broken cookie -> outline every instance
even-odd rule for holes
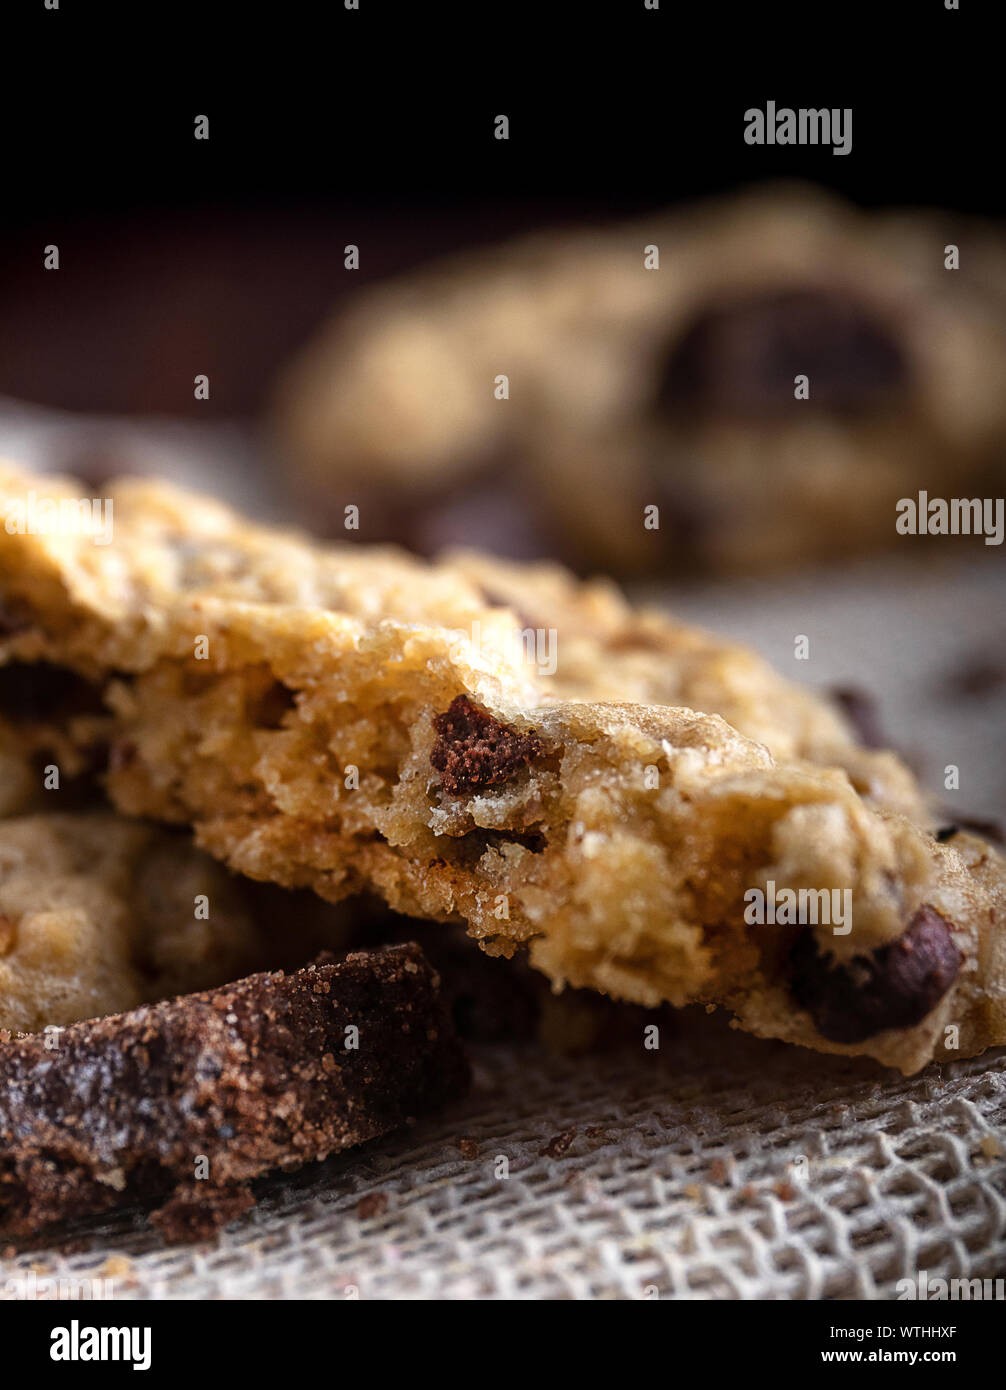
[[[130,1204],[157,1205],[151,1218],[169,1242],[206,1237],[254,1204],[250,1181],[273,1170],[290,1170],[389,1132],[463,1092],[468,1072],[439,996],[438,981],[417,947],[411,945],[351,955],[342,963],[319,962],[288,976],[280,972],[255,975],[230,985],[67,1028],[54,1040],[40,1036],[0,1043],[0,1230],[10,1236],[34,1236],[41,1227]]]
[[[407,915],[458,921],[494,955],[523,949],[556,986],[584,986],[639,1004],[722,1003],[750,1030],[829,1051],[861,1052],[911,1072],[936,1056],[968,1055],[1006,1038],[1003,859],[977,836],[942,841],[916,782],[893,754],[863,747],[831,701],[789,684],[744,648],[628,605],[606,584],[581,586],[556,568],[505,565],[472,553],[430,566],[393,551],[317,544],[300,535],[249,524],[218,504],[161,484],[125,483],[115,489],[115,539],[97,547],[87,533],[0,535],[3,595],[25,624],[2,640],[0,655],[10,663],[63,666],[102,689],[111,745],[106,785],[121,812],[194,826],[199,844],[242,874],[338,899],[366,889]],[[875,984],[882,952],[911,933],[920,913],[944,921],[953,947],[923,980],[911,1009]],[[827,988],[821,1002],[806,979],[820,974],[797,946],[808,932],[826,968],[864,991],[854,1041],[838,1038]],[[795,916],[750,916],[750,898],[779,884],[811,906]],[[813,910],[835,894],[848,895],[852,911],[840,921]],[[22,496],[32,480],[10,469],[1,478],[6,497]],[[554,660],[546,659],[530,632],[555,637]],[[75,485],[46,478],[52,493],[72,500]]]

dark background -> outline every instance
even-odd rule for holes
[[[971,0],[952,13],[939,1],[701,6],[695,14],[675,0],[653,13],[636,0],[605,4],[403,5],[367,0],[353,13],[340,4],[271,6],[267,13],[232,4],[84,5],[67,0],[54,13],[35,0],[4,20],[11,80],[1,97],[4,215],[0,239],[0,394],[77,409],[230,417],[257,413],[278,367],[348,290],[440,254],[553,222],[601,220],[773,178],[799,178],[829,185],[863,205],[927,204],[998,216],[1003,211],[997,75],[983,71],[996,55],[990,8]],[[779,105],[853,107],[853,151],[843,158],[824,148],[749,147],[743,142],[743,111],[773,98]],[[211,374],[211,400],[192,402],[193,370]],[[348,277],[341,248],[349,241],[361,245],[361,271]],[[493,140],[493,117],[503,111],[511,118],[510,142]],[[42,246],[60,245],[60,273],[42,270]],[[193,140],[194,115],[210,116],[210,141]]]

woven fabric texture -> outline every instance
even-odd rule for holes
[[[709,1019],[687,1036],[662,1039],[660,1051],[562,1058],[527,1049],[478,1051],[475,1092],[464,1104],[400,1137],[260,1185],[259,1207],[211,1243],[166,1250],[136,1214],[94,1224],[67,1248],[26,1251],[0,1260],[0,1297],[16,1297],[17,1278],[108,1279],[115,1298],[494,1299],[895,1299],[901,1278],[991,1278],[1006,1272],[1006,1049],[904,1079],[869,1064],[822,1057],[730,1033]]]

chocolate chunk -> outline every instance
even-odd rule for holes
[[[151,1218],[170,1242],[205,1236],[254,1203],[248,1183],[271,1169],[291,1169],[390,1131],[463,1090],[468,1074],[438,990],[438,980],[417,946],[410,944],[379,952],[352,954],[342,964],[326,960],[287,976],[280,972],[255,975],[231,985],[65,1028],[52,1047],[44,1036],[0,1037],[0,1230],[34,1238],[41,1227],[135,1202],[162,1204]],[[201,1155],[209,1161],[206,1181],[194,1180],[194,1164]],[[360,1028],[360,1047],[346,1049],[349,1025]]]
[[[431,754],[431,764],[441,775],[442,786],[450,794],[466,793],[504,784],[542,752],[540,740],[533,732],[525,734],[511,729],[473,703],[466,694],[455,697],[447,711],[435,717],[433,721],[438,737]]]
[[[839,707],[856,734],[861,746],[872,749],[886,748],[891,745],[885,736],[879,718],[877,704],[873,696],[855,687],[838,687],[829,691],[831,698]]]
[[[839,965],[820,949],[816,936],[809,930],[802,932],[791,954],[792,992],[798,1004],[809,1011],[822,1037],[844,1044],[859,1043],[887,1029],[912,1027],[928,1015],[955,981],[963,958],[951,934],[950,924],[928,903],[915,913],[900,938],[866,956],[859,956]]]
[[[888,329],[866,308],[838,290],[798,288],[758,293],[706,308],[671,345],[660,373],[658,401],[663,409],[691,407],[706,411],[754,415],[801,407],[794,399],[794,377],[807,374],[810,385],[809,405],[836,411],[862,411],[884,402],[907,381],[906,357]]]
[[[938,842],[943,843],[951,839],[962,830],[968,831],[980,837],[1000,845],[1006,844],[1006,832],[1000,822],[986,819],[958,817],[957,821],[937,830],[934,835]]]

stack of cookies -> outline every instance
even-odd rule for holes
[[[461,1094],[467,1073],[436,972],[410,944],[298,966],[319,948],[345,948],[346,905],[367,894],[401,915],[464,931],[505,970],[529,964],[558,992],[570,986],[642,1006],[701,1004],[729,1009],[741,1029],[827,1052],[866,1055],[906,1073],[1006,1041],[1006,872],[989,837],[943,822],[896,755],[864,745],[842,707],[784,680],[749,650],[627,603],[608,582],[581,583],[554,566],[507,563],[470,550],[427,563],[396,550],[325,542],[251,523],[217,502],[162,483],[126,480],[108,490],[101,518],[74,480],[39,479],[6,464],[0,471],[0,766],[4,769],[0,859],[0,1224],[14,1234],[130,1200],[152,1205],[167,1239],[204,1234],[249,1206],[249,1180],[376,1137]]]

